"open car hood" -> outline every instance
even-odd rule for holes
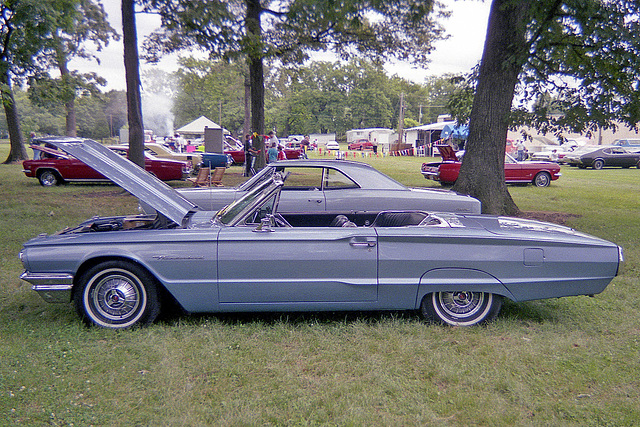
[[[456,156],[456,153],[454,149],[450,145],[446,144],[444,145],[436,145],[435,147],[437,148],[441,155],[443,161],[448,161],[459,162],[459,160]]]
[[[37,139],[41,143],[48,143],[75,157],[126,190],[139,199],[152,207],[177,224],[182,225],[185,218],[189,212],[197,210],[195,205],[183,197],[175,190],[126,158],[112,151],[94,140],[68,137],[48,137]]]

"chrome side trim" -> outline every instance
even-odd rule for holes
[[[36,273],[25,271],[19,278],[30,283],[35,286],[46,285],[72,285],[74,276],[70,274],[66,273]]]

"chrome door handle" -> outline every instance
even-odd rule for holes
[[[350,242],[350,246],[355,247],[364,247],[371,248],[376,246],[376,242],[372,240],[370,241],[361,241],[351,240]]]

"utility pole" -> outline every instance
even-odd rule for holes
[[[404,93],[400,93],[400,103],[398,129],[398,143],[401,144],[403,143],[403,139],[404,113]]]

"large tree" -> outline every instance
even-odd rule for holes
[[[52,58],[52,64],[57,67],[60,77],[52,78],[47,75],[35,74],[30,81],[30,96],[33,101],[42,105],[64,102],[66,113],[66,128],[65,135],[73,136],[77,134],[75,103],[78,93],[98,94],[98,86],[104,86],[106,81],[94,73],[79,73],[69,69],[69,61],[74,58],[93,59],[99,63],[98,57],[94,54],[93,50],[99,51],[109,43],[110,39],[118,40],[119,36],[108,22],[103,6],[93,0],[56,0],[55,15],[49,18],[57,20],[56,29],[47,42],[48,48]]]
[[[395,58],[425,64],[434,40],[442,36],[442,30],[431,18],[438,3],[432,0],[417,2],[410,0],[351,0],[339,2],[310,0],[291,0],[279,2],[264,0],[229,0],[225,1],[183,0],[144,0],[149,10],[159,11],[162,17],[163,31],[155,34],[146,45],[152,57],[185,48],[197,46],[208,52],[212,58],[230,59],[239,57],[247,60],[251,93],[251,113],[252,129],[260,134],[264,134],[264,60],[281,61],[285,63],[300,63],[307,59],[310,52],[330,50],[344,58],[363,53],[380,58]]]
[[[504,160],[505,142],[509,126],[524,122],[542,130],[560,133],[567,130],[590,133],[599,127],[608,128],[623,124],[634,128],[640,119],[640,98],[637,93],[640,76],[640,3],[634,0],[540,0],[535,2],[516,0],[493,0],[483,55],[479,67],[475,95],[469,121],[469,136],[459,178],[453,189],[479,198],[483,205],[483,212],[497,214],[517,214],[519,210],[511,198],[504,182]],[[553,104],[538,101],[546,96],[554,100]],[[563,112],[560,116],[550,114],[551,110]]]
[[[126,77],[128,121],[129,131],[129,149],[128,156],[131,161],[143,168],[145,167],[144,150],[144,131],[141,102],[141,86],[139,66],[137,35],[137,30],[135,16],[135,0],[122,0],[121,5],[123,33],[124,61]]]
[[[50,17],[55,11],[52,2],[44,2],[40,0],[4,0],[0,5],[0,88],[2,101],[5,112],[10,139],[11,150],[5,163],[22,160],[28,158],[24,144],[18,112],[13,93],[13,82],[48,67],[47,59],[43,54],[47,40],[55,30],[57,24]]]

